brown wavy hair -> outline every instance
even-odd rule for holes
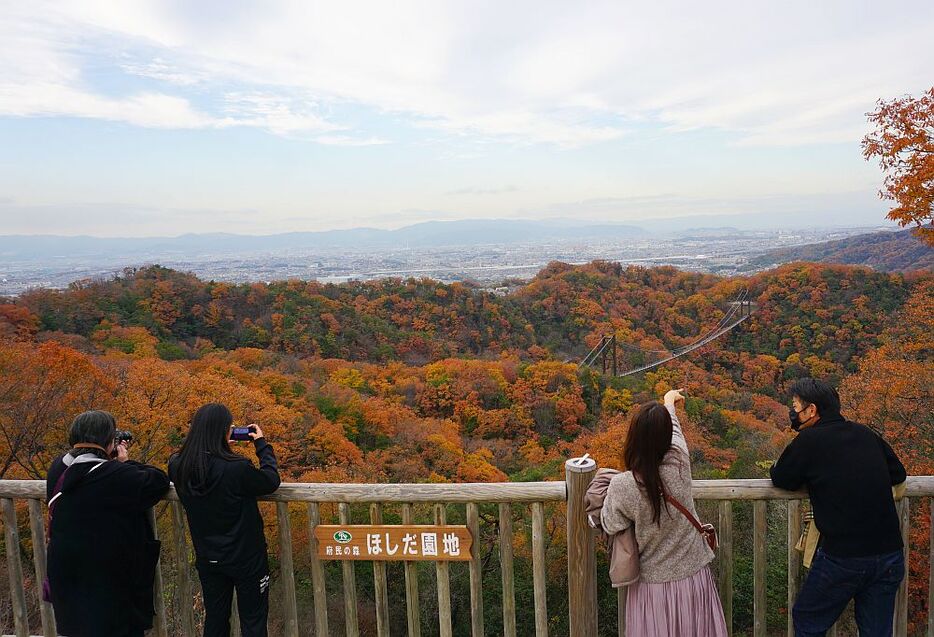
[[[673,430],[671,417],[667,409],[659,403],[653,401],[640,406],[633,416],[630,422],[623,455],[625,467],[632,472],[637,484],[645,491],[653,510],[653,522],[659,524],[665,492],[660,473],[660,467],[664,457],[671,447]]]

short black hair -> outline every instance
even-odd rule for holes
[[[789,391],[791,395],[797,397],[803,402],[815,405],[822,416],[839,414],[841,408],[839,395],[836,389],[828,383],[812,378],[801,378],[794,382]]]
[[[69,445],[74,446],[81,443],[91,443],[106,447],[114,440],[116,429],[116,420],[109,412],[98,410],[91,410],[78,415],[71,424],[69,432]]]

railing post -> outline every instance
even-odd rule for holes
[[[290,637],[298,637],[299,633],[298,625],[296,588],[294,576],[294,563],[292,547],[291,527],[288,506],[288,502],[278,501],[276,505],[276,511],[278,526],[280,572],[284,628],[284,633]]]
[[[544,504],[540,502],[531,504],[532,526],[533,587],[536,633],[536,637],[548,637],[547,589],[547,573],[545,561],[545,537]]]
[[[596,581],[595,545],[593,532],[586,519],[584,504],[585,494],[597,470],[596,462],[585,456],[566,461],[567,515],[568,592],[569,598],[569,619],[570,637],[591,637],[597,634],[597,606]]]
[[[170,506],[172,514],[173,531],[177,561],[177,578],[178,606],[180,615],[181,631],[184,635],[196,635],[196,626],[194,614],[193,598],[191,586],[189,552],[187,545],[185,532],[186,522],[181,503],[177,501],[171,501]]]
[[[406,561],[404,565],[404,571],[406,595],[407,633],[408,637],[421,637],[418,584],[418,562]],[[411,503],[404,503],[402,510],[402,525],[411,525],[413,517],[413,507]]]
[[[345,560],[341,562],[345,616],[345,636],[350,637],[359,637],[358,603],[357,598],[355,568],[353,561]],[[351,512],[349,503],[339,503],[338,508],[340,525],[351,525]]]
[[[753,637],[765,637],[767,629],[766,622],[766,585],[767,529],[767,500],[756,500],[753,504],[754,517],[753,524]]]
[[[900,528],[904,546],[903,550],[905,563],[905,575],[897,593],[894,622],[894,634],[899,637],[908,635],[908,591],[909,569],[909,535],[910,513],[910,502],[908,497],[904,497],[895,503],[900,520]]]
[[[374,587],[374,600],[376,607],[377,633],[378,637],[389,637],[389,610],[387,568],[385,562],[373,561]],[[371,503],[370,508],[370,523],[374,525],[383,525],[383,508],[381,503]]]
[[[436,565],[436,571],[437,593],[439,613],[439,630],[441,637],[452,637],[452,624],[450,578],[450,570],[449,563],[438,561]],[[446,525],[446,508],[444,504],[436,504],[434,508],[434,524],[442,526]]]
[[[928,610],[927,637],[934,637],[934,497],[928,499],[930,521],[929,530],[929,564]]]
[[[482,581],[482,564],[480,552],[479,509],[477,503],[467,503],[466,508],[466,521],[472,537],[471,558],[469,569],[470,581],[471,627],[472,637],[484,637],[484,627]]]
[[[44,637],[55,637],[57,633],[53,610],[51,604],[42,600],[41,586],[47,575],[47,564],[46,543],[45,522],[43,518],[40,501],[36,499],[28,499],[28,506],[32,537],[33,554],[36,588],[38,592],[41,624]]]
[[[163,595],[164,587],[162,572],[161,549],[160,555],[157,561],[154,579],[154,608],[155,612],[153,632],[152,633],[153,637],[167,637],[168,633],[165,600]],[[147,517],[152,530],[154,539],[159,540],[157,517],[156,518],[155,507],[148,509]]]
[[[28,624],[28,610],[25,595],[23,570],[20,552],[20,539],[13,499],[3,498],[0,502],[4,527],[6,549],[7,553],[7,567],[9,576],[11,595],[11,612],[14,622],[14,632],[17,637],[26,637],[30,634]]]
[[[718,509],[719,531],[719,545],[718,557],[719,591],[729,637],[733,637],[733,517],[732,502],[728,500],[719,501]]]
[[[499,503],[499,529],[500,535],[499,540],[502,592],[502,603],[503,631],[504,637],[516,637],[517,633],[513,559],[513,530],[512,507],[507,503]]]
[[[802,561],[795,548],[802,532],[802,513],[800,500],[789,500],[787,504],[787,637],[794,637],[793,614],[793,607],[797,598]]]
[[[320,509],[317,501],[308,504],[309,538],[309,547],[311,563],[312,585],[314,598],[315,632],[316,637],[326,637],[330,634],[328,626],[326,582],[323,563],[317,554],[318,544],[315,533],[316,528],[320,523]]]

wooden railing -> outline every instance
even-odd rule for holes
[[[416,506],[430,505],[434,524],[446,524],[449,512],[464,507],[463,517],[474,538],[469,564],[470,634],[474,637],[484,636],[483,565],[480,558],[481,505],[498,505],[497,531],[501,584],[502,633],[507,637],[522,635],[548,636],[551,624],[546,601],[545,506],[567,503],[568,630],[571,637],[592,637],[599,634],[625,634],[625,589],[618,590],[618,628],[598,630],[598,584],[608,586],[606,573],[597,573],[598,550],[583,513],[583,496],[597,469],[593,461],[567,462],[565,482],[469,484],[284,484],[266,499],[274,503],[278,527],[278,557],[283,634],[292,637],[314,633],[319,636],[344,633],[347,637],[360,635],[355,563],[342,562],[343,630],[330,622],[324,562],[318,559],[314,529],[322,521],[322,508],[336,505],[340,523],[381,524],[387,506],[400,507],[402,524],[412,524]],[[768,480],[711,480],[694,482],[694,496],[703,511],[715,504],[721,544],[715,564],[723,606],[732,635],[734,563],[734,502],[752,502],[753,604],[751,635],[766,636],[766,574],[768,502],[787,508],[787,608],[791,609],[801,576],[800,555],[792,549],[801,531],[801,501],[805,495],[775,489]],[[27,592],[36,596],[45,575],[44,481],[0,480],[0,511],[3,520],[14,634],[20,637],[30,635],[30,628],[41,628],[42,635],[55,636],[54,617],[48,604],[27,598]],[[162,550],[172,546],[184,567],[175,569],[174,589],[177,595],[172,634],[198,635],[190,566],[191,553],[183,510],[173,489],[167,496],[173,538]],[[534,613],[534,625],[517,626],[513,547],[514,528],[513,504],[529,507]],[[308,626],[299,624],[290,511],[289,503],[304,503],[307,510],[311,588],[314,609]],[[376,635],[387,636],[390,630],[389,585],[386,562],[372,564]],[[404,573],[407,636],[419,637],[425,619],[419,609],[418,564],[405,562]],[[440,561],[435,566],[438,635],[452,636],[450,564]],[[910,504],[934,497],[934,476],[910,477],[905,497],[898,504],[907,554]],[[34,571],[28,588],[21,558],[24,545],[15,501],[25,500],[28,513]],[[155,635],[164,637],[170,633],[161,569],[157,569]],[[896,611],[896,635],[908,634],[907,577],[899,594]],[[934,607],[934,576],[929,562],[929,609]],[[367,519],[353,519],[351,505],[355,505],[359,518],[362,503],[369,505]],[[38,605],[38,626],[29,626],[29,607]],[[934,612],[928,612],[927,635],[934,636]],[[787,634],[793,635],[789,611]],[[239,634],[234,611],[234,633]],[[0,625],[0,635],[9,628]],[[930,559],[934,561],[933,541]]]

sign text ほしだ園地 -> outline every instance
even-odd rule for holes
[[[320,559],[333,560],[400,561],[470,561],[471,536],[467,526],[404,525],[320,525],[314,529],[318,545],[317,555]]]

